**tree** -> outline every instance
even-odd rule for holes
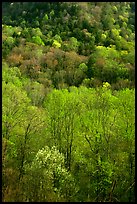
[[[28,95],[28,96],[31,100],[32,105],[37,106],[41,106],[41,105],[43,102],[45,95],[45,90],[44,85],[37,82],[33,82],[29,81],[25,84],[24,83],[24,88],[26,91]]]
[[[48,96],[46,101],[45,102],[45,108],[47,109],[49,117],[48,127],[50,135],[50,140],[52,145],[56,145],[60,152],[62,152],[64,155],[66,167],[69,170],[71,170],[72,161],[73,153],[73,148],[75,138],[78,130],[78,126],[76,125],[80,108],[77,99],[75,99],[74,93],[70,93],[65,89],[61,90],[55,90],[50,94]],[[74,111],[69,111],[72,110]]]
[[[24,174],[24,164],[29,163],[34,153],[37,149],[42,143],[40,144],[41,138],[39,138],[39,144],[36,148],[37,140],[37,136],[35,140],[35,137],[39,131],[39,136],[45,121],[45,112],[35,107],[30,105],[30,100],[27,96],[27,93],[23,89],[22,81],[20,81],[18,77],[20,73],[18,69],[11,68],[5,67],[3,77],[3,84],[2,89],[3,87],[2,109],[3,113],[2,118],[2,137],[3,143],[3,178],[5,182],[8,178],[10,183],[4,182],[3,185],[3,194],[4,200],[9,199],[9,201],[19,200],[23,199],[19,195],[21,191],[22,185],[22,178]],[[9,179],[14,173],[15,175],[14,180]],[[14,193],[14,187],[16,192],[11,195],[10,192],[13,191]],[[20,198],[16,198],[19,196]],[[12,82],[13,79],[13,84]],[[9,173],[10,170],[10,175]]]
[[[73,177],[72,176],[66,169],[64,165],[64,158],[62,154],[57,150],[55,146],[54,145],[51,149],[47,146],[46,145],[43,149],[39,150],[32,162],[27,168],[26,166],[26,173],[28,173],[28,177],[26,174],[29,180],[29,187],[27,182],[27,188],[31,188],[32,190],[31,194],[26,191],[25,192],[27,195],[27,200],[32,201],[57,201],[71,201],[73,196],[76,189]],[[38,177],[35,175],[39,174],[39,176]],[[34,179],[35,177],[35,181],[34,183]]]
[[[39,45],[45,45],[40,36],[33,36],[32,38],[32,42],[33,42]]]
[[[119,112],[119,116],[118,114],[116,119],[117,127],[117,134],[119,134],[119,139],[121,144],[119,147],[118,151],[121,156],[121,161],[124,165],[124,167],[122,167],[120,162],[116,164],[118,172],[119,171],[120,171],[121,167],[123,172],[123,168],[125,169],[126,175],[126,182],[124,178],[123,179],[123,183],[121,179],[121,181],[123,186],[123,190],[121,193],[121,200],[125,200],[126,199],[130,201],[134,201],[134,177],[135,159],[134,155],[135,149],[134,139],[135,131],[134,133],[135,128],[134,123],[135,125],[135,112],[134,108],[135,100],[134,90],[129,90],[127,87],[127,89],[119,91],[116,96],[118,97],[117,104],[117,105]],[[123,154],[120,154],[120,153],[122,149]],[[122,172],[121,171],[121,176],[122,176]],[[126,190],[126,194],[124,193]]]

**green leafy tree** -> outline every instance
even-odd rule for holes
[[[44,43],[41,38],[40,36],[35,36],[37,37],[33,36],[32,38],[32,42],[33,42],[39,45],[44,45]]]
[[[71,169],[73,153],[74,143],[76,135],[78,130],[78,126],[76,125],[79,111],[80,111],[79,106],[77,99],[75,99],[74,93],[70,93],[65,89],[61,90],[55,90],[50,94],[45,102],[45,107],[47,110],[49,114],[49,130],[52,144],[56,145],[58,147],[59,151],[63,153],[64,154],[66,167],[70,170]],[[73,110],[72,112],[69,110]]]

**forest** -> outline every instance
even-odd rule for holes
[[[2,2],[2,202],[135,202],[135,2]]]

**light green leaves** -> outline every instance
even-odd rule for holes
[[[54,40],[52,46],[53,44],[53,47],[57,48],[61,47],[61,44],[56,40]]]
[[[40,36],[33,36],[32,38],[32,42],[33,42],[39,45],[45,45]]]

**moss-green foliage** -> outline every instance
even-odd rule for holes
[[[53,3],[41,2],[3,2],[2,17],[3,22],[2,29],[2,132],[2,184],[3,202],[128,202],[135,201],[135,91],[134,87],[135,57],[135,21],[135,2],[57,2]]]

